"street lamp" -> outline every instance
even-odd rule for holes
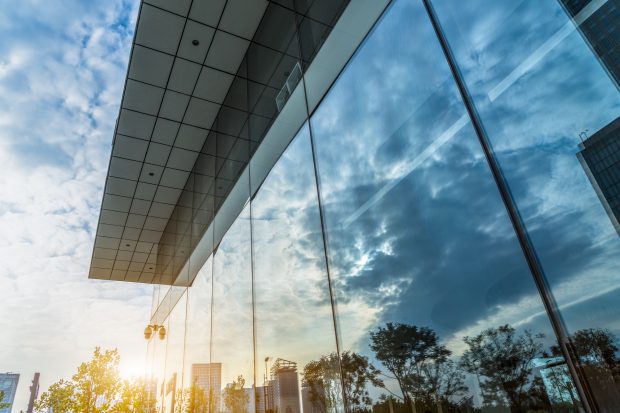
[[[160,340],[164,340],[166,335],[166,330],[164,326],[162,326],[154,324],[155,325],[149,325],[145,328],[144,332],[144,336],[146,340],[149,340],[154,332],[159,332],[159,336]]]

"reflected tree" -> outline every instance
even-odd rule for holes
[[[341,399],[339,394],[340,390],[339,381],[339,365],[337,353],[331,353],[331,354],[323,356],[318,360],[311,361],[304,366],[303,372],[302,387],[308,388],[309,394],[309,400],[317,411],[322,412],[331,411],[337,406]]]
[[[467,389],[464,383],[465,378],[460,366],[449,359],[452,353],[445,345],[440,344],[439,337],[434,330],[427,327],[419,327],[414,325],[387,323],[385,327],[380,327],[370,333],[371,342],[370,346],[376,357],[389,371],[397,382],[403,396],[404,403],[413,407],[420,405],[424,408],[435,404],[440,411],[442,404],[450,404],[452,399],[463,394]]]
[[[573,350],[582,364],[604,366],[618,378],[620,375],[620,371],[619,361],[616,355],[619,349],[616,344],[617,339],[613,333],[606,329],[596,328],[577,330],[570,338]],[[552,353],[556,355],[562,355],[558,345],[551,347]]]
[[[177,402],[175,405],[175,413],[203,413],[216,412],[215,408],[216,404],[212,389],[206,390],[195,383],[193,385],[185,389],[181,392],[177,390]]]
[[[337,353],[333,352],[326,356],[322,356],[319,360],[309,362],[304,368],[302,385],[310,390],[310,400],[314,405],[322,406],[321,411],[336,405],[340,399],[338,392],[340,387],[338,386],[339,372],[342,372],[342,380],[344,387],[344,392],[350,412],[364,412],[369,410],[372,405],[372,401],[366,387],[370,384],[376,387],[383,387],[383,382],[379,377],[380,371],[373,366],[366,357],[350,351],[345,351],[341,354],[339,367]]]
[[[3,402],[5,397],[5,395],[4,391],[0,390],[0,409],[8,408],[9,406],[9,404],[5,402]]]
[[[517,334],[514,328],[508,325],[488,329],[473,337],[465,337],[464,341],[468,347],[461,359],[461,365],[464,370],[477,376],[485,406],[510,406],[513,412],[524,412],[529,400],[530,375],[532,372],[532,361],[541,353],[542,347],[540,341],[542,334],[533,335],[526,329],[523,334]]]
[[[232,383],[225,388],[224,393],[224,402],[228,410],[232,413],[247,413],[247,406],[249,402],[249,396],[244,387],[245,383],[245,380],[241,374]]]
[[[152,413],[156,412],[156,399],[154,395],[154,390],[156,389],[151,388],[152,384],[144,380],[135,380],[133,381],[125,380],[122,385],[119,401],[114,406],[111,410],[115,413]]]

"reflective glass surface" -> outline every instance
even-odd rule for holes
[[[187,289],[187,309],[183,381],[183,413],[207,413],[215,410],[212,402],[209,406],[209,401],[214,401],[216,395],[219,391],[220,385],[217,381],[216,370],[211,368],[210,350],[212,286],[212,259],[210,257],[198,274],[192,285]]]
[[[421,1],[400,1],[393,4],[310,119],[315,142],[332,277],[337,296],[341,343],[341,360],[350,410],[433,412],[481,409],[488,411],[550,411],[578,407],[578,398],[567,374],[560,375],[568,390],[558,390],[545,381],[547,364],[565,366],[563,357],[550,354],[557,344],[544,308],[444,57]],[[557,407],[550,398],[562,397],[562,407]]]
[[[165,325],[167,340],[165,370],[164,380],[160,385],[160,390],[163,400],[163,405],[160,411],[163,413],[174,413],[179,411],[179,407],[183,405],[183,363],[185,332],[186,309],[187,301],[187,294],[183,294],[172,310]]]
[[[257,412],[307,413],[314,412],[343,412],[343,407],[334,324],[325,259],[308,126],[304,125],[294,140],[269,174],[252,203],[252,226],[256,340],[257,381],[263,385],[257,387]],[[286,203],[281,202],[285,193]]]
[[[213,403],[216,412],[249,413],[254,412],[254,364],[252,286],[252,275],[250,249],[250,213],[248,205],[241,213],[224,237],[213,257],[213,308],[211,366],[214,376],[219,376],[221,388],[214,387],[215,399]]]
[[[620,115],[620,96],[614,80],[620,72],[620,61],[608,58],[618,54],[618,1],[598,1],[502,2],[479,0],[469,2],[456,13],[451,1],[435,0],[434,4],[492,145],[494,155],[501,167],[568,330],[575,354],[601,411],[618,411],[620,407],[620,378],[617,354],[620,306],[620,241],[616,227],[618,138],[614,122]]]
[[[617,1],[558,0],[543,2],[476,0],[470,2],[394,0],[338,76],[323,67],[313,74],[313,59],[326,63],[317,50],[323,42],[334,56],[347,48],[355,21],[380,13],[353,1],[344,13],[348,27],[336,26],[346,2],[278,1],[270,2],[229,91],[173,216],[180,231],[171,232],[171,261],[189,287],[155,288],[153,317],[167,329],[167,340],[150,339],[148,372],[160,410],[208,413],[282,413],[615,412],[620,410],[618,320],[620,173],[620,111],[618,51],[619,6]],[[461,73],[490,144],[487,154],[456,85]],[[424,4],[432,6],[458,66],[453,74]],[[500,194],[503,182],[506,186],[528,236],[518,238]],[[183,267],[195,247],[209,260]],[[566,327],[569,351],[562,351],[555,334]],[[528,263],[519,243],[532,245],[535,255]],[[495,181],[489,164],[497,161],[503,175]],[[530,267],[543,269],[538,287]],[[557,312],[546,312],[543,296],[549,305],[557,305]],[[338,38],[324,39],[333,25]]]

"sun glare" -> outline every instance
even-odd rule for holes
[[[119,366],[119,373],[122,379],[130,379],[139,378],[144,375],[144,368],[143,363],[132,361],[127,361],[125,362],[121,362]]]

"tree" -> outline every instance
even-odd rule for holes
[[[156,400],[150,387],[153,384],[149,384],[146,380],[132,380],[134,381],[125,380],[120,391],[120,400],[113,406],[112,411],[115,413],[154,413],[156,410]]]
[[[323,412],[327,406],[334,406],[339,400],[337,393],[340,388],[338,384],[339,375],[341,371],[345,395],[347,399],[349,411],[354,412],[366,411],[372,405],[372,401],[367,390],[367,385],[371,384],[377,387],[383,387],[383,383],[379,377],[380,371],[370,364],[367,357],[350,351],[346,351],[341,354],[339,367],[338,356],[336,352],[323,356],[317,361],[310,361],[304,368],[302,386],[308,388],[310,392],[310,400],[320,406]]]
[[[322,356],[319,360],[312,360],[304,366],[302,383],[302,387],[308,389],[309,393],[309,398],[315,409],[322,412],[330,411],[339,404],[341,400],[340,393],[341,388],[340,384],[338,358],[336,352],[331,354]]]
[[[112,412],[112,408],[115,397],[121,389],[121,382],[118,369],[120,358],[117,350],[107,350],[102,353],[99,347],[96,347],[92,360],[81,364],[72,379],[76,389],[75,394],[76,407],[80,412],[89,413],[101,413]]]
[[[464,341],[468,347],[461,359],[461,365],[465,371],[484,378],[484,380],[479,382],[485,405],[490,406],[504,406],[508,404],[514,412],[521,412],[527,403],[528,397],[527,389],[532,371],[532,360],[541,353],[542,345],[539,340],[543,335],[532,335],[527,329],[522,335],[517,335],[515,329],[507,324],[496,328],[490,328],[473,337],[465,337]]]
[[[5,395],[4,391],[1,391],[0,389],[0,409],[8,408],[9,407],[9,403],[5,403],[3,402]]]
[[[149,384],[143,380],[121,382],[118,369],[120,358],[117,349],[102,351],[97,346],[90,361],[82,363],[70,380],[62,379],[50,386],[35,403],[35,411],[40,412],[47,412],[51,409],[56,413],[150,413],[155,412],[155,398]]]
[[[618,374],[619,361],[615,353],[619,350],[616,345],[617,339],[613,333],[606,329],[596,328],[578,330],[570,337],[570,341],[575,354],[579,359],[580,363],[593,366],[594,365],[607,368],[609,372]],[[551,352],[555,355],[562,355],[560,347],[556,345],[551,347]]]
[[[245,380],[242,375],[238,375],[237,380],[233,380],[233,383],[225,388],[224,401],[227,408],[233,413],[247,413],[247,407],[249,400],[249,396],[244,387],[245,383]]]
[[[445,345],[440,344],[438,336],[435,331],[427,327],[420,327],[413,325],[387,323],[385,327],[380,327],[370,333],[371,342],[370,347],[375,353],[375,357],[392,373],[400,388],[405,404],[409,406],[418,403],[424,405],[436,404],[440,407],[442,402],[449,402],[450,397],[459,395],[468,389],[464,384],[464,376],[459,366],[449,359],[452,353]]]
[[[47,412],[51,409],[55,413],[71,413],[77,411],[77,408],[75,400],[75,387],[72,382],[61,379],[61,380],[51,385],[40,397],[35,403],[35,411],[40,412]]]

